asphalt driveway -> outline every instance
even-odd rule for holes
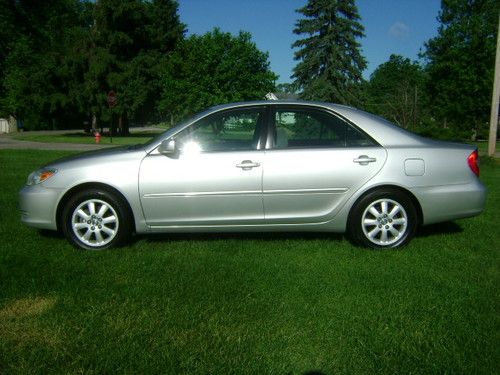
[[[88,144],[66,143],[54,142],[50,143],[29,141],[25,141],[11,138],[12,134],[23,134],[21,133],[12,133],[10,134],[0,134],[0,149],[28,149],[51,150],[88,151],[120,146],[121,145],[105,144]],[[72,134],[76,131],[74,130],[60,130],[38,131],[31,131],[30,133],[41,135],[47,135],[45,134],[55,135]],[[130,128],[131,133],[142,131],[161,131],[161,129],[150,127],[143,127],[139,128]]]
[[[0,136],[0,149],[28,149],[51,150],[67,150],[86,151],[112,147],[116,147],[118,145],[83,144],[61,143],[48,143],[28,141],[23,141],[11,138],[7,136]]]

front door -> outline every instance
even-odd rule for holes
[[[241,225],[262,223],[263,217],[262,180],[264,151],[260,149],[264,129],[266,109],[262,107],[249,107],[218,112],[202,119],[177,134],[173,138],[179,151],[171,155],[165,155],[154,151],[145,158],[141,165],[139,177],[139,189],[141,201],[147,224],[153,227],[180,226]]]

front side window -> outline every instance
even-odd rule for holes
[[[275,115],[275,121],[274,148],[280,149],[293,148],[320,148],[325,147],[329,148],[344,147],[371,146],[375,143],[361,132],[340,118],[324,111],[311,109],[277,109]]]
[[[238,151],[253,150],[257,149],[264,119],[264,114],[265,110],[261,108],[255,109],[242,109],[219,112],[209,116],[201,120],[180,132],[175,138],[179,145],[180,151],[191,152],[207,152]]]

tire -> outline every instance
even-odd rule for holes
[[[389,189],[382,189],[373,191],[365,195],[354,205],[349,216],[347,231],[351,239],[357,244],[374,249],[397,248],[404,246],[414,237],[417,227],[417,213],[414,205],[409,197],[405,194],[397,190]]]
[[[121,198],[112,193],[102,189],[91,189],[79,192],[69,199],[62,212],[62,226],[63,232],[66,237],[72,244],[78,248],[88,250],[101,250],[122,245],[128,241],[132,232],[132,219],[127,205]]]

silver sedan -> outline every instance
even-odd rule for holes
[[[32,227],[62,231],[71,243],[82,249],[103,249],[125,243],[133,233],[176,232],[214,232],[309,231],[346,232],[355,243],[373,248],[396,248],[408,243],[419,226],[479,215],[485,206],[486,190],[479,179],[478,154],[474,146],[434,141],[420,137],[371,114],[349,107],[325,103],[285,101],[262,101],[230,104],[211,108],[143,145],[124,147],[89,153],[57,161],[32,173],[20,193],[21,221]]]

